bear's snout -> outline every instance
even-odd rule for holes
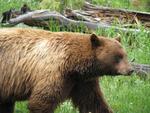
[[[134,69],[132,68],[130,68],[127,75],[131,75],[134,71]]]
[[[134,71],[133,67],[127,62],[126,63],[122,62],[123,63],[119,63],[121,64],[117,66],[118,74],[123,75],[131,75]]]
[[[119,74],[124,75],[131,75],[134,71],[132,67],[125,69],[120,69],[118,72]]]

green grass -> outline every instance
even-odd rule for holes
[[[121,76],[117,77],[102,77],[100,81],[100,84],[104,93],[106,99],[114,111],[114,113],[150,113],[150,83],[150,79],[143,79],[140,77],[133,74],[132,76],[128,77]],[[116,31],[112,29],[104,30],[99,29],[95,31],[96,34],[101,35],[108,37],[115,37],[119,32],[120,34],[122,39],[122,43],[124,47],[127,51],[128,52],[129,60],[135,59],[135,62],[139,63],[150,64],[150,34],[146,34],[145,32],[141,31],[140,33],[127,33],[119,31]],[[33,7],[32,9],[38,8],[38,2],[34,2],[34,0],[0,0],[0,13],[12,7],[13,8],[19,8],[25,1],[29,6]],[[121,7],[125,8],[134,9],[124,0],[123,1],[119,0],[112,1],[110,0],[93,0],[93,3],[97,4],[101,4],[107,6],[106,3],[109,2],[109,6],[116,7]],[[67,101],[60,105],[55,112],[56,113],[78,113],[78,110],[74,108],[70,101]],[[27,102],[17,102],[16,105],[15,113],[28,113],[27,106]],[[48,28],[52,31],[60,31],[60,29],[64,31],[71,31],[72,29],[61,28],[58,27],[57,23],[50,22],[50,27]],[[83,32],[87,29],[85,27],[81,25],[81,27],[79,28],[75,26],[73,27],[74,31],[79,32]],[[146,11],[148,10],[143,8],[142,11]],[[141,28],[142,31],[144,28]],[[35,0],[38,1],[40,0]]]
[[[147,11],[150,12],[150,9],[149,4],[150,4],[149,0],[92,0],[92,3],[98,5],[109,7],[117,8],[121,8],[133,10],[143,11]]]
[[[40,8],[44,9],[42,8],[52,10],[56,10],[60,12],[62,11],[62,9],[66,8],[77,9],[81,8],[82,5],[83,7],[84,0],[63,0],[65,2],[62,2],[62,0],[45,0],[41,0],[40,7]]]
[[[22,4],[27,3],[30,8],[31,6],[31,9],[37,9],[38,7],[37,3],[38,4],[39,3],[34,1],[36,0],[0,0],[0,16],[1,14],[1,13],[10,9],[11,8],[15,9],[14,8],[17,10],[21,10],[19,9],[24,5]]]
[[[115,112],[116,113],[149,113],[150,103],[150,96],[149,98],[150,92],[150,81],[148,80],[144,81],[140,79],[140,78],[136,76],[131,76],[133,77],[112,77],[114,78],[108,77],[103,77],[101,81],[101,84],[103,88],[104,93],[108,101],[112,107]]]

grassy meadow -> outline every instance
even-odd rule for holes
[[[146,77],[138,76],[134,74],[131,76],[126,76],[110,77],[106,76],[100,78],[100,85],[102,88],[105,97],[107,101],[110,105],[114,111],[114,113],[150,113],[150,75]],[[122,39],[122,44],[126,50],[128,54],[129,60],[135,59],[136,64],[137,63],[150,64],[150,34],[145,33],[144,30],[145,28],[141,27],[141,32],[137,33],[127,33],[119,31],[115,31],[114,29],[110,29],[106,30],[98,29],[94,32],[98,35],[101,35],[109,37],[115,37],[118,33],[121,35]],[[0,14],[6,10],[13,8],[19,9],[22,5],[23,3],[27,3],[32,9],[40,9],[41,4],[40,1],[43,1],[41,0],[0,0]],[[112,1],[110,0],[93,0],[92,2],[95,4],[107,6],[111,7],[124,8],[135,10],[136,10],[136,6],[135,8],[130,2],[129,4],[129,0],[117,0]],[[60,105],[55,112],[56,113],[79,113],[78,110],[73,107],[72,103],[68,100]],[[28,113],[27,106],[27,102],[17,102],[16,105],[15,109],[15,113]],[[50,26],[50,31],[60,31],[59,26],[53,23],[49,23],[53,26]],[[144,11],[150,11],[146,6],[139,6],[141,7],[137,9],[139,10]],[[76,28],[77,33],[78,32],[82,32],[84,31],[80,28]],[[70,6],[72,6],[70,2],[70,0],[68,0],[70,4]],[[43,0],[44,1],[42,2],[46,1],[47,0]],[[66,29],[63,30],[66,31]]]

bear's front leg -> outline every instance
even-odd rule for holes
[[[76,85],[73,89],[71,93],[71,97],[74,105],[79,108],[80,113],[113,113],[113,112],[109,106],[107,104],[104,98],[101,90],[99,86],[98,79],[97,77],[97,79],[89,81],[84,81],[84,82],[82,81],[76,84]]]

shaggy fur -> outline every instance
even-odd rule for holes
[[[54,113],[55,108],[61,103],[67,99],[71,99],[74,105],[79,108],[80,113],[112,113],[112,110],[108,106],[104,99],[100,88],[98,82],[98,76],[102,76],[105,74],[109,74],[113,75],[118,74],[128,74],[131,70],[130,66],[127,61],[126,54],[121,45],[117,40],[110,39],[102,37],[98,37],[95,35],[63,32],[54,33],[42,30],[26,29],[2,29],[0,32],[0,113],[13,113],[15,101],[29,100],[29,107],[30,113]]]

